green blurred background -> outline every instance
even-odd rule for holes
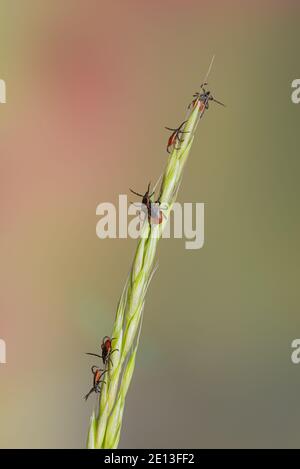
[[[205,447],[300,447],[299,410],[300,367],[291,363],[291,341],[300,336],[299,303],[299,127],[300,105],[291,104],[291,80],[300,77],[299,47],[299,1],[269,1],[123,0],[107,2],[100,0],[40,1],[0,0],[0,78],[7,80],[7,105],[0,105],[1,191],[1,302],[0,337],[7,341],[7,365],[0,365],[0,447],[84,447],[93,398],[85,403],[82,397],[90,387],[92,362],[83,352],[96,350],[103,335],[111,333],[115,310],[137,243],[132,240],[99,240],[96,236],[96,206],[103,201],[117,202],[119,193],[127,193],[130,186],[141,192],[149,180],[155,180],[166,163],[166,125],[175,126],[184,118],[186,106],[202,80],[213,53],[216,57],[209,84],[216,97],[227,104],[226,109],[212,105],[199,127],[178,200],[205,203],[205,246],[197,251],[184,250],[184,240],[162,240],[158,251],[160,267],[149,290],[136,369],[126,405],[121,447]]]

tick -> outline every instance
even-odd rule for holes
[[[161,201],[157,200],[156,202],[152,202],[151,199],[155,192],[150,193],[150,187],[151,183],[149,183],[148,186],[146,193],[144,195],[130,189],[131,192],[136,195],[142,198],[142,210],[145,212],[148,219],[149,224],[161,224],[165,215],[164,216],[163,212],[166,208],[162,207]]]
[[[93,374],[93,386],[87,394],[86,393],[85,400],[87,400],[90,395],[94,392],[96,393],[100,393],[101,389],[101,384],[106,382],[102,380],[103,375],[109,370],[103,370],[95,366],[94,365],[91,369],[91,370]]]
[[[173,147],[177,150],[180,149],[180,145],[184,140],[184,138],[181,138],[183,134],[188,133],[190,132],[182,130],[184,124],[188,121],[184,121],[178,128],[172,128],[166,127],[164,128],[172,132],[168,140],[167,147],[167,152],[170,153],[170,148]],[[178,143],[179,141],[179,146],[176,147],[176,143]]]
[[[97,354],[93,353],[87,353],[87,355],[95,356],[101,358],[105,366],[109,363],[112,365],[111,355],[115,352],[120,350],[116,349],[112,350],[112,342],[117,339],[115,338],[110,338],[109,336],[105,336],[102,340],[101,347],[102,355]]]
[[[225,104],[215,99],[212,95],[210,91],[205,89],[205,87],[208,83],[206,82],[200,85],[201,91],[202,92],[196,92],[193,96],[194,100],[190,103],[189,108],[189,110],[192,106],[193,108],[199,104],[200,117],[202,117],[204,113],[209,107],[209,101],[212,101],[216,103],[225,107]]]

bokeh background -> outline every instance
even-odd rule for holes
[[[197,251],[184,250],[184,240],[162,240],[159,249],[159,268],[148,294],[137,365],[126,405],[121,447],[163,448],[300,447],[300,367],[291,363],[291,341],[300,336],[299,253],[299,129],[300,105],[291,104],[291,80],[300,78],[299,31],[300,2],[293,1],[113,0],[32,1],[0,0],[0,78],[7,80],[7,105],[0,105],[1,302],[0,335],[7,343],[7,365],[0,365],[0,447],[84,447],[93,398],[86,403],[81,399],[90,387],[90,360],[83,352],[96,350],[103,335],[111,333],[117,301],[122,290],[136,244],[134,240],[99,240],[96,236],[96,207],[100,202],[116,200],[132,186],[140,191],[160,174],[167,158],[165,125],[174,126],[180,123],[193,93],[197,90],[213,54],[217,54],[209,86],[228,107],[212,106],[199,127],[178,200],[205,203],[205,246]]]

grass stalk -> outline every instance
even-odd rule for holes
[[[198,123],[203,114],[200,100],[195,100],[193,107],[189,112],[184,126],[183,141],[178,148],[174,147],[169,156],[165,170],[163,174],[159,194],[160,205],[167,207],[164,220],[160,225],[149,224],[147,218],[144,224],[130,271],[123,292],[119,301],[112,333],[112,337],[116,338],[113,346],[119,350],[111,356],[112,361],[105,379],[107,383],[102,386],[97,413],[93,413],[90,424],[87,444],[88,448],[99,449],[104,448],[108,449],[117,448],[120,437],[126,396],[131,382],[135,366],[136,356],[141,329],[142,319],[146,293],[155,269],[153,269],[157,245],[167,222],[179,189],[185,164],[189,155]]]

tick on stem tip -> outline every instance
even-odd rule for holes
[[[200,118],[209,107],[209,101],[212,101],[220,105],[225,107],[225,104],[215,99],[212,95],[210,91],[205,89],[205,86],[209,83],[205,82],[204,83],[200,85],[201,91],[202,92],[197,92],[193,95],[194,99],[193,100],[188,107],[189,109],[199,105],[199,110],[201,114]]]

